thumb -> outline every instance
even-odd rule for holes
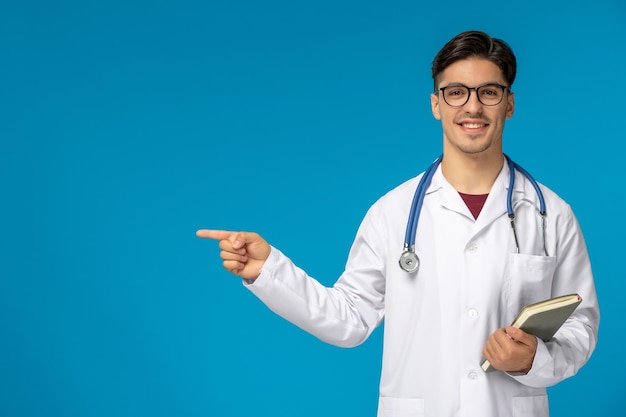
[[[526,344],[527,341],[529,337],[533,337],[534,339],[534,336],[527,333],[526,333],[520,329],[515,327],[510,326],[506,328],[506,332],[510,337],[516,341]]]
[[[505,329],[505,330],[508,336],[509,335],[511,338],[516,339],[519,335],[519,329],[511,326],[510,326]]]
[[[246,232],[240,231],[242,232],[236,232],[231,235],[229,239],[232,243],[235,249],[239,249],[249,245],[257,245],[263,243],[264,239],[257,233],[253,232]]]
[[[239,249],[245,246],[245,245],[253,242],[253,239],[249,236],[247,236],[251,233],[242,232],[239,232],[232,234],[229,240],[231,240],[234,249]]]
[[[247,254],[252,259],[264,261],[267,259],[270,253],[270,246],[258,233],[252,232],[236,232],[231,236],[230,240],[233,247],[236,250],[241,254]]]

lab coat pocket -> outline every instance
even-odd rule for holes
[[[516,314],[522,308],[529,304],[543,300],[551,297],[552,282],[556,266],[556,257],[531,255],[513,253],[508,255],[505,270],[505,289],[504,294],[506,305],[512,309],[511,314]]]
[[[420,398],[404,398],[384,397],[380,397],[379,400],[378,413],[378,417],[424,417],[424,400]]]
[[[513,417],[549,417],[548,399],[547,395],[539,395],[537,396],[517,397],[513,397],[512,405]]]

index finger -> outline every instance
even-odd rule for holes
[[[201,229],[196,231],[196,235],[201,238],[205,238],[217,240],[228,240],[232,235],[232,234],[237,232],[219,230]]]

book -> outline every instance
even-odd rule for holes
[[[568,294],[531,304],[523,308],[519,313],[511,325],[535,336],[546,342],[551,339],[558,330],[577,307],[582,302],[582,298],[577,294]],[[482,369],[486,372],[495,370],[485,358],[481,365]]]

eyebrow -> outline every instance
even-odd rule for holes
[[[475,87],[471,87],[465,84],[456,82],[450,83],[445,85],[444,87],[449,87],[460,86],[472,88],[475,88],[487,85],[492,85],[490,84],[497,85],[502,85],[506,86],[506,83],[502,83],[497,81],[490,81],[488,82],[482,83],[478,85]]]

